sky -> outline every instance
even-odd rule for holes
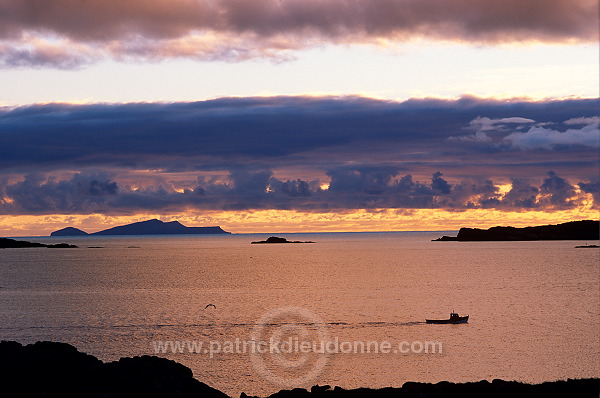
[[[521,226],[600,218],[600,184],[599,13],[597,0],[458,0],[450,2],[435,0],[134,0],[124,1],[74,0],[0,0],[0,236],[36,236],[70,225],[92,232],[121,224],[155,218],[197,226],[219,225],[230,232],[280,232],[438,230],[504,225]]]

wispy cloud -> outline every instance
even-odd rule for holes
[[[326,44],[374,44],[424,39],[491,44],[521,42],[568,43],[575,42],[595,42],[598,38],[598,3],[594,0],[537,0],[519,1],[471,0],[449,1],[427,0],[376,0],[370,1],[318,0],[132,0],[121,2],[67,0],[63,1],[5,0],[0,5],[0,43],[3,47],[0,63],[6,66],[28,65],[35,66],[55,65],[59,67],[73,66],[106,57],[118,59],[161,59],[175,57],[236,61],[257,57],[289,57],[289,51]]]
[[[509,143],[511,147],[526,150],[536,150],[538,149],[551,150],[561,146],[582,146],[596,148],[600,148],[600,129],[598,123],[593,123],[578,129],[568,129],[563,132],[542,127],[533,127],[526,132],[514,132],[504,138],[505,142]]]
[[[449,137],[448,141],[459,142],[470,142],[499,150],[516,149],[527,151],[538,150],[552,151],[560,147],[587,147],[596,148],[600,147],[600,122],[598,117],[579,117],[566,120],[561,123],[551,122],[536,122],[535,120],[519,117],[492,119],[485,117],[478,117],[469,123],[469,128],[475,130],[475,134],[469,134]],[[556,126],[554,129],[545,126]],[[568,127],[562,130],[556,128]],[[571,126],[581,126],[579,129]],[[495,139],[490,135],[494,133]]]

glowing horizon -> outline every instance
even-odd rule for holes
[[[100,214],[80,215],[55,215],[0,217],[0,235],[8,237],[29,237],[48,236],[52,232],[68,226],[78,228],[90,233],[118,226],[151,219],[159,219],[164,222],[177,221],[189,227],[219,226],[226,231],[234,234],[271,233],[317,233],[431,231],[458,231],[461,227],[480,228],[485,229],[496,226],[522,227],[553,224],[590,219],[598,221],[598,210],[589,209],[562,210],[550,214],[542,211],[532,212],[506,212],[495,210],[473,210],[465,212],[455,212],[444,210],[421,209],[410,211],[386,209],[358,210],[350,212],[310,213],[287,210],[264,210],[240,212],[206,212],[200,215],[139,214],[128,216],[108,216]]]

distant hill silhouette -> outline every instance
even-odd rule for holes
[[[71,227],[68,227],[55,231],[50,234],[50,236],[83,236],[88,235],[88,233],[84,231],[77,228]]]
[[[456,237],[444,236],[435,240],[440,241],[525,241],[548,240],[596,240],[600,239],[600,222],[591,220],[569,222],[555,225],[548,225],[520,228],[499,226],[490,228],[486,230],[474,228],[461,228]]]
[[[73,236],[96,235],[171,235],[175,234],[179,235],[184,234],[230,234],[230,232],[225,231],[218,226],[212,227],[188,227],[183,225],[177,221],[165,222],[155,219],[115,227],[89,234],[79,229],[71,227],[64,228],[60,230],[52,232],[50,236]]]

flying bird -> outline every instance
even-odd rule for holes
[[[213,304],[209,304],[207,305],[206,305],[204,309],[206,309],[212,306],[213,307],[216,309],[216,306]]]

